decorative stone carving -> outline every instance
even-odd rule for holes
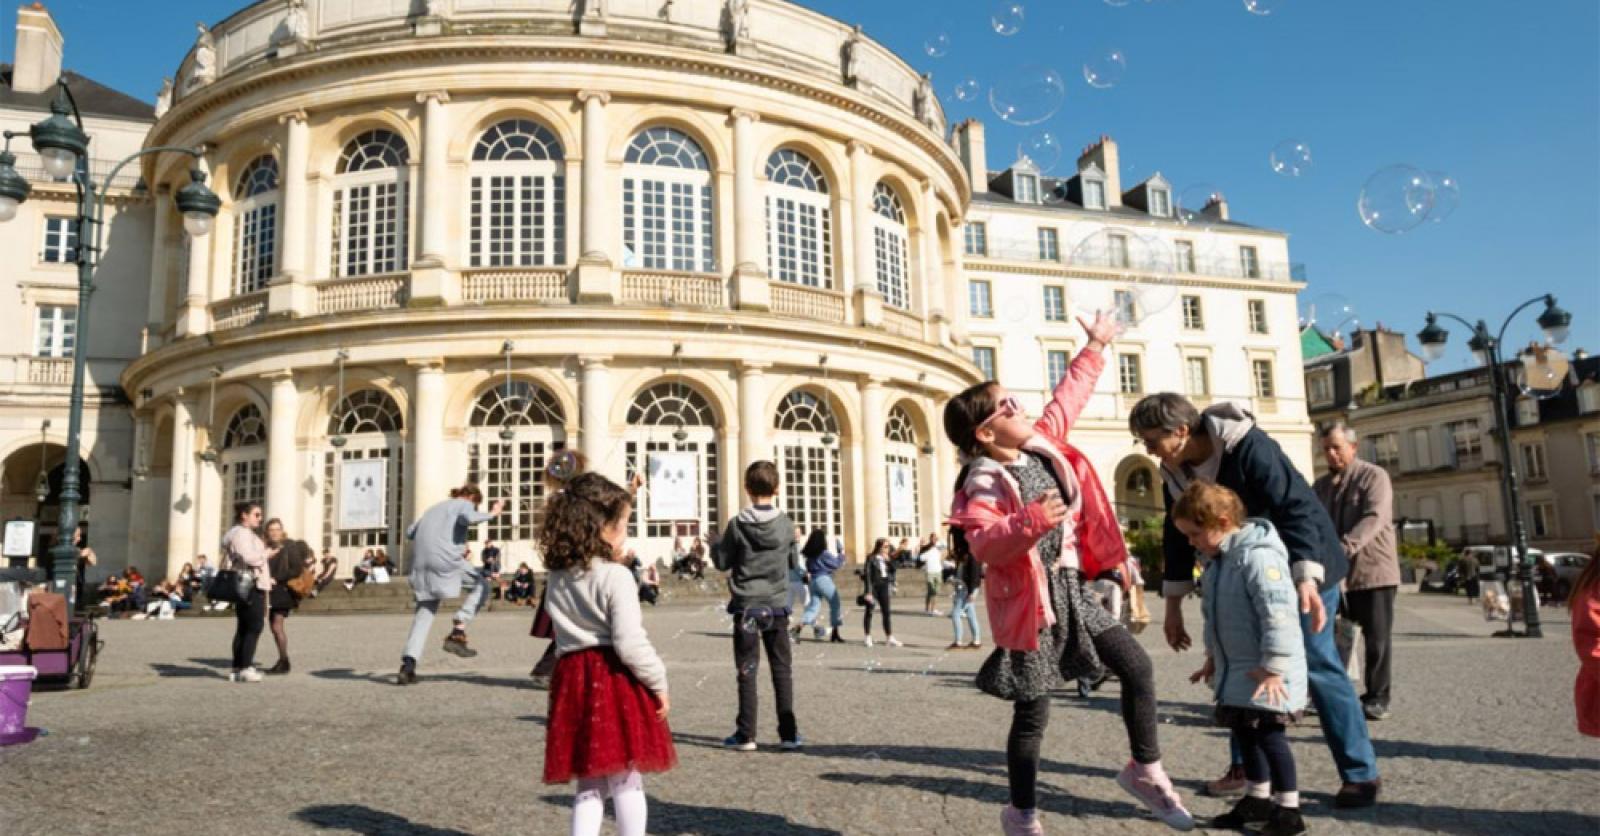
[[[288,0],[287,14],[282,24],[274,33],[272,40],[273,45],[277,47],[279,56],[284,57],[295,54],[303,46],[308,45],[310,34],[310,19],[305,0]]]
[[[727,0],[724,13],[724,33],[728,51],[737,54],[751,45],[749,0]]]
[[[156,97],[154,115],[158,119],[165,115],[171,108],[174,92],[174,83],[171,77],[163,78],[163,83]]]
[[[204,86],[215,80],[217,71],[215,41],[208,27],[202,23],[196,23],[198,35],[194,49],[193,61],[185,88],[186,93]]]
[[[940,132],[941,126],[932,79],[932,72],[922,74],[915,94],[913,104],[916,118],[934,132]]]
[[[573,6],[576,17],[577,30],[580,35],[602,37],[606,35],[606,12],[604,0],[573,0]]]
[[[844,83],[851,86],[859,86],[863,46],[863,30],[861,25],[856,24],[842,46],[842,71]]]
[[[427,0],[424,7],[426,16],[435,18],[444,16],[445,12],[445,5],[444,0]]]

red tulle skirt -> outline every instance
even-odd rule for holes
[[[543,777],[545,784],[561,784],[577,779],[603,777],[628,771],[663,772],[675,767],[677,759],[668,724],[657,716],[657,703],[653,695],[628,669],[610,646],[601,646],[561,655],[551,680]]]
[[[1600,659],[1585,659],[1581,664],[1575,687],[1575,702],[1579,729],[1582,734],[1600,738]]]

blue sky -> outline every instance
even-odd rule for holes
[[[867,33],[934,75],[936,87],[952,119],[976,116],[987,123],[991,166],[1002,166],[1020,140],[1045,129],[1062,138],[1065,168],[1081,146],[1104,132],[1119,140],[1128,185],[1158,169],[1180,190],[1195,183],[1213,183],[1227,194],[1234,218],[1290,232],[1292,260],[1306,263],[1311,283],[1303,298],[1312,302],[1333,293],[1351,301],[1361,319],[1415,334],[1430,307],[1498,323],[1516,304],[1538,293],[1552,292],[1574,316],[1572,347],[1600,353],[1600,3],[1588,0],[1259,0],[1275,10],[1265,18],[1249,14],[1240,0],[1130,0],[1116,8],[1101,0],[1018,0],[1025,15],[1020,32],[1004,38],[990,28],[991,0],[808,0],[803,5],[864,26]],[[243,4],[210,0],[57,0],[48,4],[66,32],[69,67],[149,100],[192,42],[194,20],[217,21]],[[1395,162],[1449,173],[1461,184],[1462,204],[1447,221],[1391,237],[1362,226],[1355,209],[1361,185],[1373,171]],[[989,110],[987,96],[961,103],[951,94],[958,80],[969,75],[988,88],[1024,62],[1054,66],[1068,84],[1065,104],[1050,121],[1026,129],[1006,125]],[[1298,179],[1281,177],[1268,168],[1269,152],[1285,138],[1300,138],[1312,148],[1313,168]],[[1111,89],[1092,89],[1082,79],[1083,61],[1112,47],[1126,54],[1126,75]],[[1452,350],[1432,371],[1457,371],[1469,362],[1460,327],[1452,327]],[[15,4],[5,4],[0,55],[12,56]],[[1533,339],[1535,307],[1511,326],[1508,342]],[[940,32],[951,39],[948,55],[930,59],[922,45]]]

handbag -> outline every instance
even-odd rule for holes
[[[1151,623],[1151,617],[1144,599],[1144,590],[1136,583],[1129,591],[1129,605],[1127,609],[1127,627],[1131,633],[1138,635]]]
[[[241,604],[247,603],[255,587],[254,576],[249,573],[242,573],[232,569],[227,569],[216,573],[206,591],[207,597],[213,601]]]
[[[316,586],[317,572],[308,566],[300,575],[287,581],[286,585],[296,598],[303,599],[309,596]]]

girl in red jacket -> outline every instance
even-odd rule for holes
[[[1579,671],[1575,686],[1575,704],[1579,732],[1586,735],[1600,738],[1600,535],[1596,535],[1596,547],[1587,565],[1576,580],[1568,597],[1573,642],[1580,661]]]
[[[1128,556],[1117,518],[1087,457],[1065,441],[1069,428],[1087,403],[1105,364],[1102,352],[1120,331],[1114,320],[1098,311],[1092,324],[1078,319],[1090,338],[1084,350],[1074,359],[1037,422],[1030,421],[1010,394],[994,380],[974,386],[951,400],[944,409],[945,432],[967,460],[966,476],[954,498],[951,523],[961,528],[973,554],[986,568],[986,594],[991,630],[998,648],[983,665],[976,681],[982,691],[1014,703],[1014,714],[1006,749],[1011,801],[1001,816],[1005,834],[1043,834],[1036,812],[1035,784],[1052,688],[1109,669],[1121,681],[1121,703],[1133,757],[1116,779],[1120,785],[1175,830],[1191,830],[1193,822],[1161,766],[1152,665],[1132,635],[1095,602],[1084,581],[1125,563]]]

